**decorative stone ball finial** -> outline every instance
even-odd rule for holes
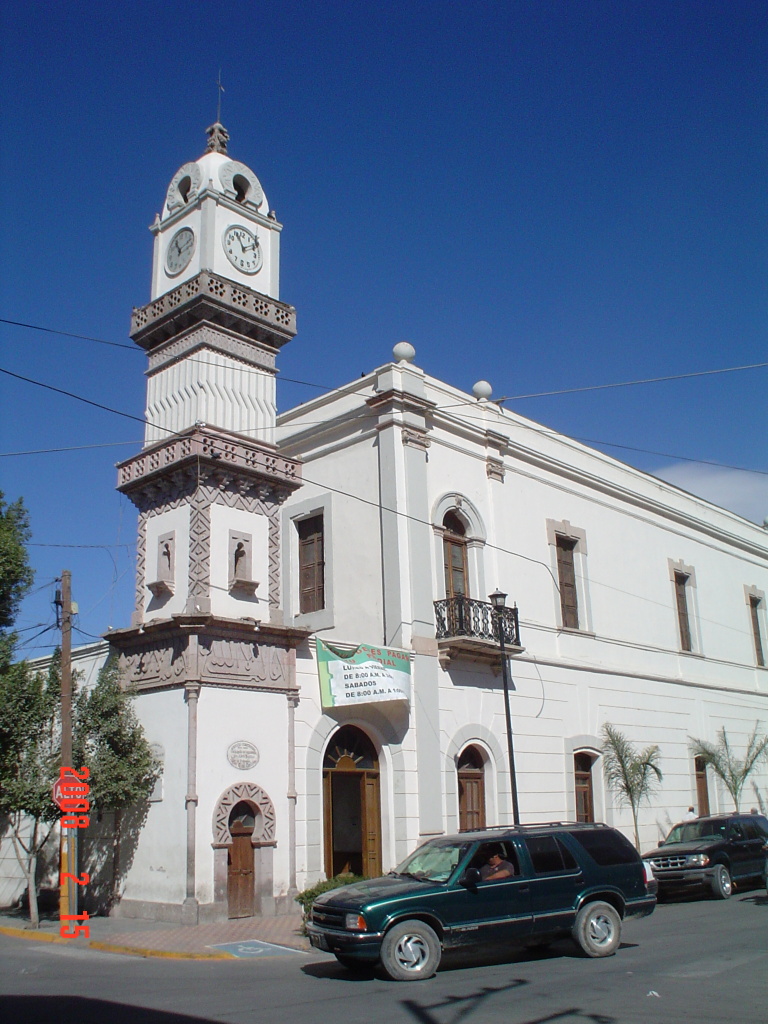
[[[492,393],[492,387],[488,381],[480,380],[473,385],[473,394],[478,401],[487,401],[490,397]]]
[[[393,357],[398,362],[412,363],[416,353],[414,347],[408,341],[401,341],[394,346],[393,351]]]
[[[228,132],[221,123],[217,122],[205,129],[208,136],[207,150],[210,152],[215,152],[227,154],[227,144],[230,137]]]

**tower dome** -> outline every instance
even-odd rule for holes
[[[155,236],[155,246],[151,297],[153,301],[203,271],[209,271],[275,299],[279,299],[279,235],[281,228],[269,206],[259,179],[248,165],[231,158],[227,151],[229,132],[217,121],[207,129],[208,143],[205,153],[196,160],[186,162],[177,170],[168,187],[162,209],[151,228]]]

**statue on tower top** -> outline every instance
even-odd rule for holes
[[[229,140],[229,134],[225,127],[218,121],[206,129],[206,133],[208,136],[207,151],[227,154],[227,144]]]

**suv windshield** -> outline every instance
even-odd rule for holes
[[[725,838],[727,830],[727,821],[723,819],[708,819],[704,818],[678,824],[671,831],[662,845],[695,841],[707,838]]]
[[[461,843],[430,842],[419,848],[402,862],[396,869],[394,873],[433,882],[447,882],[451,875],[471,844]]]

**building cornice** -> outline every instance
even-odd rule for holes
[[[203,269],[199,274],[160,296],[152,302],[140,308],[134,308],[131,319],[131,337],[141,347],[149,351],[176,337],[183,331],[204,323],[229,330],[243,337],[278,349],[296,335],[296,309],[242,285]]]
[[[171,478],[177,487],[187,477],[190,484],[203,479],[223,485],[233,482],[245,492],[264,487],[272,488],[279,499],[302,485],[300,461],[279,454],[275,448],[209,428],[194,427],[189,430],[146,448],[139,454],[118,464],[118,490],[126,494],[140,509],[155,500],[158,492],[166,491]]]

